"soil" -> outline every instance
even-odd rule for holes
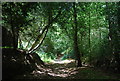
[[[56,60],[50,63],[46,63],[46,66],[44,67],[38,66],[38,69],[37,69],[30,73],[24,73],[26,74],[16,76],[14,79],[113,79],[120,80],[120,75],[118,74],[111,74],[108,72],[102,71],[104,70],[93,68],[95,67],[90,67],[86,65],[84,65],[81,67],[75,67],[75,61],[73,60],[64,61],[58,60]]]

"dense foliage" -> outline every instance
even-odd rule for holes
[[[70,58],[74,59],[80,59],[83,63],[85,63],[99,67],[112,68],[112,70],[119,70],[120,66],[120,13],[119,15],[120,9],[120,3],[118,2],[102,2],[104,3],[98,2],[91,2],[87,3],[83,2],[75,3],[56,3],[58,2],[52,3],[28,3],[30,2],[24,3],[9,3],[5,2],[7,3],[2,3],[2,13],[3,11],[2,17],[3,21],[2,22],[4,27],[11,31],[12,32],[13,42],[13,47],[15,48],[24,49],[28,51],[26,52],[32,52],[34,51],[38,53],[40,57],[44,60],[50,60],[55,59],[58,55],[62,54],[64,56],[60,59],[66,59]],[[78,57],[77,55],[79,55],[79,58]]]

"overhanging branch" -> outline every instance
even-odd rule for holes
[[[45,37],[50,26],[53,22],[57,20],[57,19],[61,13],[61,9],[60,9],[56,17],[51,20],[48,24],[48,25],[45,26],[43,30],[38,36],[37,38],[28,52],[30,53],[37,49],[40,45],[41,46],[42,43],[45,38]],[[46,30],[46,33],[44,37],[41,42],[40,41],[41,36],[43,35]],[[41,43],[38,43],[38,45],[36,45],[38,41],[39,42]]]

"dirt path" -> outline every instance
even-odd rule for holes
[[[20,78],[27,79],[119,79],[120,81],[120,78],[119,77],[114,75],[114,76],[96,69],[85,66],[81,67],[75,67],[75,63],[72,59],[71,61],[69,60],[68,62],[64,61],[55,61],[52,63],[47,64],[47,66],[43,68],[38,66],[39,68],[39,69],[34,71],[31,73],[25,74],[21,76],[17,76],[17,79],[22,79]]]

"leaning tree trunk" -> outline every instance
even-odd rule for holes
[[[77,31],[78,33],[77,28],[77,16],[76,7],[76,3],[73,3],[73,7],[74,13],[73,12],[74,20],[74,53],[76,56],[77,61],[76,59],[77,63],[77,67],[81,67],[82,65],[80,57],[80,52],[78,46],[78,40]]]
[[[51,14],[52,15],[53,14],[49,13],[48,22],[48,24],[44,27],[41,33],[40,33],[31,47],[28,51],[28,53],[30,53],[36,50],[38,49],[36,48],[39,48],[42,44],[45,38],[48,31],[48,30],[53,23],[55,21],[56,21],[61,14],[61,9],[57,12],[59,13],[55,16],[57,17],[52,18]],[[44,37],[43,35],[44,33]],[[52,19],[49,19],[50,18]],[[43,37],[42,38],[42,36],[43,36]]]

